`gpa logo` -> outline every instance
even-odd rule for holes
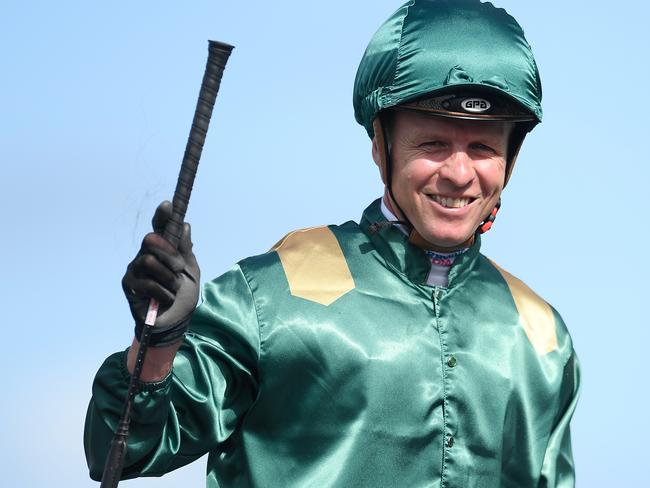
[[[479,113],[487,111],[491,106],[490,102],[484,99],[478,98],[469,98],[462,101],[461,106],[466,111],[475,113]]]

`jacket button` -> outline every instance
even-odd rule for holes
[[[453,355],[449,357],[447,361],[447,365],[451,368],[453,368],[455,367],[457,363],[457,359]]]
[[[447,440],[446,444],[448,448],[452,448],[454,444],[454,438],[453,436],[449,436]]]

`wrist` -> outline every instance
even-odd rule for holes
[[[152,348],[148,348],[146,354],[140,377],[141,382],[157,382],[162,380],[168,375],[171,370],[176,353],[183,340],[179,340],[175,343],[159,347]],[[127,354],[127,368],[130,374],[133,372],[140,344],[135,336]]]

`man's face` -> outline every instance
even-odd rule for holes
[[[466,241],[496,205],[504,185],[507,146],[512,124],[507,122],[458,120],[425,115],[415,112],[395,111],[389,135],[393,165],[392,191],[399,205],[420,235],[429,242],[442,247],[454,247]],[[379,153],[377,143],[373,139],[373,158],[379,165]],[[391,201],[392,210],[399,216],[397,206]]]

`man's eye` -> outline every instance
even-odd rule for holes
[[[420,147],[425,148],[430,148],[428,149],[435,148],[441,148],[446,146],[446,144],[442,141],[437,140],[433,140],[431,141],[427,141],[421,144],[420,143]]]
[[[471,145],[472,148],[478,151],[485,152],[496,153],[495,149],[487,145],[480,143],[476,143]]]

